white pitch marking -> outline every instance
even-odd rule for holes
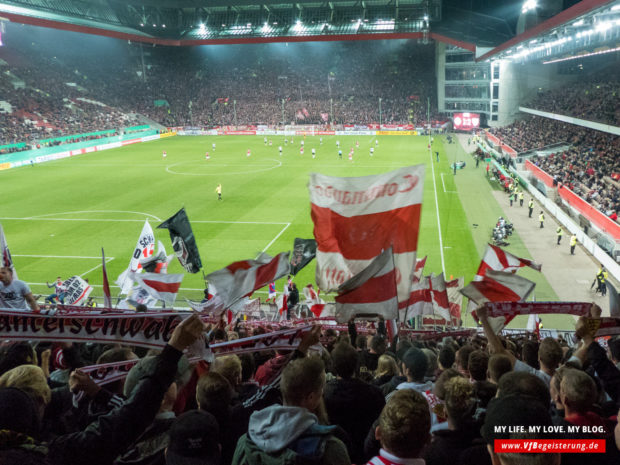
[[[80,273],[80,277],[84,277],[87,274],[97,269],[103,265],[100,262],[98,265],[85,272],[81,274]],[[106,264],[113,260],[115,258],[110,257],[108,258],[106,258]]]
[[[242,171],[219,173],[187,173],[177,172],[170,169],[180,165],[195,164],[199,164],[194,161],[187,161],[181,162],[166,166],[166,172],[173,174],[188,176],[216,176],[229,175],[250,174],[258,172],[263,172],[272,170],[278,168],[282,166],[282,162],[278,160],[274,159],[265,159],[268,160],[274,161],[278,164],[266,168],[260,169],[253,169],[249,171]],[[251,167],[256,165],[250,165]]]
[[[286,225],[284,227],[274,238],[262,251],[262,253],[269,249],[270,246],[282,235],[291,224],[292,223],[286,223]]]
[[[80,259],[101,259],[101,256],[70,256],[48,255],[24,255],[12,254],[13,257],[19,257],[42,258],[55,258]],[[107,257],[111,260],[115,258],[113,257]]]
[[[436,182],[432,150],[429,148],[430,165],[431,164],[434,189],[434,193],[436,208],[436,213],[438,225],[439,241],[440,253],[442,268],[445,277],[445,271],[444,250],[441,230],[440,215],[439,216],[438,201]]]
[[[77,214],[90,213],[128,213],[142,215],[150,217],[158,221],[162,221],[161,219],[154,215],[142,212],[131,211],[113,210],[90,210],[86,211],[74,211],[54,213],[33,216],[26,218],[22,219],[32,219],[43,218],[53,216]]]
[[[450,191],[446,190],[446,188],[444,180],[444,174],[446,173],[441,173],[440,175],[441,177],[444,193],[457,193],[457,191]]]

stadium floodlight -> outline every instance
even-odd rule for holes
[[[166,28],[166,25],[164,24],[162,24],[162,28]]]
[[[153,27],[156,28],[157,27],[156,24],[153,24]]]
[[[427,21],[429,20],[429,16],[425,14],[423,18],[425,20],[423,21]]]
[[[534,44],[538,42],[537,39],[534,39],[529,42],[530,44]]]
[[[573,24],[574,27],[582,26],[584,24],[584,20],[582,19],[579,20],[574,23]]]
[[[526,13],[529,11],[535,10],[537,8],[537,4],[536,0],[526,0],[523,5],[522,8],[522,13]]]
[[[296,32],[300,32],[303,30],[303,26],[300,20],[298,19],[293,27],[293,31]]]
[[[143,27],[144,27],[144,23],[140,23],[140,26]]]
[[[613,11],[615,11],[620,10],[620,4],[618,4],[614,5],[611,9]]]

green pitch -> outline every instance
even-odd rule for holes
[[[272,255],[291,249],[295,237],[311,238],[312,232],[307,184],[309,172],[318,172],[335,176],[360,176],[385,172],[402,166],[427,164],[418,256],[428,255],[425,273],[446,271],[446,278],[464,276],[468,283],[477,269],[484,244],[499,213],[499,207],[488,194],[491,187],[484,178],[482,169],[473,171],[473,159],[454,144],[447,146],[442,138],[435,138],[431,156],[427,148],[428,138],[419,136],[322,136],[306,136],[304,156],[299,151],[302,136],[285,145],[283,136],[272,136],[273,146],[265,145],[262,136],[195,137],[174,137],[1,172],[2,198],[0,216],[20,279],[29,282],[35,294],[49,293],[44,282],[79,274],[95,286],[94,296],[101,296],[101,247],[105,248],[108,273],[111,283],[127,267],[145,219],[151,223],[156,237],[172,252],[167,231],[154,228],[184,205],[191,221],[206,274],[237,260],[253,258],[262,251]],[[200,299],[204,283],[201,273],[184,277],[181,294],[189,298]],[[466,216],[467,208],[482,208],[488,212],[485,224],[473,229]],[[549,300],[557,298],[542,275],[538,274],[537,299]],[[299,288],[314,280],[315,262],[295,277]],[[449,166],[454,159],[465,160],[469,166],[457,172],[458,184]],[[466,179],[477,195],[462,195]],[[168,270],[172,273],[183,272],[176,258]],[[215,189],[221,182],[223,201],[218,201]],[[347,159],[350,147],[356,148],[353,163]],[[343,157],[339,160],[336,140],[340,140]],[[316,148],[316,158],[312,159],[311,148]],[[369,154],[370,146],[375,147],[374,157]],[[284,149],[281,157],[277,151],[280,144]],[[282,281],[277,284],[278,292],[284,286]],[[434,161],[438,150],[440,162]],[[211,159],[204,159],[207,150]]]

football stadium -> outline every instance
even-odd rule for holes
[[[283,3],[269,0],[0,0],[0,464],[257,464],[261,463],[390,464],[497,464],[620,463],[620,224],[620,0],[381,0]]]

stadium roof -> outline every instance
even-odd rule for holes
[[[281,0],[0,0],[0,15],[14,22],[114,37],[121,39],[164,45],[188,45],[295,41],[393,39],[412,38],[424,41],[434,39],[473,50],[474,44],[481,46],[495,46],[510,39],[514,34],[503,15],[486,14],[451,6],[462,2],[451,0],[346,0],[328,1],[300,0],[289,2]],[[521,0],[509,0],[504,4],[518,4]]]
[[[520,62],[536,60],[551,63],[587,56],[608,53],[620,52],[620,0],[583,0],[549,19],[529,29],[478,57],[477,61],[502,59]]]

